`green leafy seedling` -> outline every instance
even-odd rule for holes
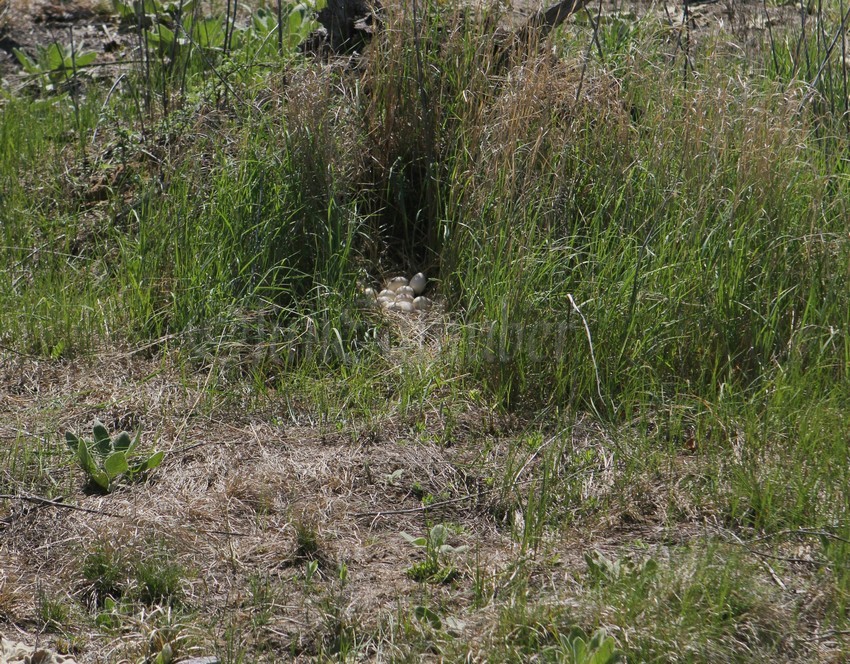
[[[66,444],[85,473],[90,483],[107,493],[113,490],[117,481],[125,476],[131,480],[156,467],[162,462],[164,453],[160,451],[143,458],[130,458],[140,441],[141,431],[132,440],[127,432],[121,432],[113,440],[103,424],[96,420],[93,429],[93,441],[87,441],[68,431],[65,435]]]
[[[60,84],[71,80],[76,74],[77,69],[92,64],[98,55],[93,52],[76,52],[69,48],[54,41],[48,46],[38,46],[35,59],[31,58],[23,51],[17,48],[13,49],[14,54],[26,72],[38,80],[44,92],[55,92]]]
[[[559,640],[559,661],[565,661],[574,664],[615,664],[625,661],[623,653],[617,649],[615,640],[606,633],[604,629],[599,629],[590,638],[579,627],[574,627],[569,634],[561,634]]]
[[[596,550],[584,554],[585,559],[591,579],[596,585],[614,583],[623,579],[633,579],[645,573],[653,573],[657,568],[657,563],[652,558],[641,561],[636,561],[629,556],[622,559],[609,559],[602,552]]]
[[[446,543],[448,536],[448,530],[443,524],[437,524],[430,529],[427,537],[414,537],[405,532],[400,533],[405,540],[415,547],[425,549],[426,559],[411,566],[407,571],[408,576],[416,581],[434,583],[448,583],[455,579],[458,575],[456,568],[446,560],[449,556],[467,551],[467,546],[453,546]]]
[[[127,23],[136,23],[141,22],[143,27],[149,27],[153,21],[169,24],[182,16],[193,16],[195,1],[191,0],[184,0],[180,2],[167,2],[163,3],[156,0],[114,0],[113,6],[121,21]]]
[[[439,615],[431,609],[425,606],[418,605],[414,607],[414,614],[416,618],[422,622],[429,624],[433,629],[440,630],[443,625]]]

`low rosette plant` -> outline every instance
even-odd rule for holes
[[[112,439],[102,422],[96,421],[93,427],[93,440],[87,441],[68,431],[65,435],[66,443],[91,484],[108,493],[114,489],[116,482],[125,477],[132,480],[157,467],[163,461],[164,452],[156,452],[145,458],[131,457],[140,440],[141,430],[132,440],[128,432],[122,432]]]

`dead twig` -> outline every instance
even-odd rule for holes
[[[804,536],[825,538],[844,543],[850,544],[850,539],[844,538],[828,531],[813,529],[789,529],[767,534],[750,540],[745,542],[745,544],[751,544],[781,537],[792,536]]]
[[[0,494],[0,499],[13,500],[75,511],[121,519],[129,519],[128,515],[122,515],[110,512],[88,508],[53,500],[40,496],[21,494]],[[239,531],[231,530],[207,529],[195,528],[193,532],[203,534],[211,534],[222,535],[232,537],[248,537],[249,533]]]
[[[787,590],[787,587],[778,575],[774,569],[760,552],[748,547],[738,535],[731,531],[727,531],[735,541],[737,543],[745,547],[749,551],[760,558],[761,562],[775,583],[783,590]]]
[[[0,499],[10,500],[14,500],[49,506],[87,513],[116,518],[126,518],[125,516],[109,512],[87,508],[50,499],[44,497],[22,494],[0,494]]]
[[[519,30],[514,32],[502,43],[496,45],[496,70],[500,70],[510,65],[514,57],[527,53],[530,48],[538,46],[558,27],[568,18],[584,7],[590,0],[562,0],[546,10],[537,11]]]

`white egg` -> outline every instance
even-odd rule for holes
[[[374,298],[376,297],[376,293],[374,289],[370,288],[365,288],[363,292],[364,296]]]
[[[413,288],[408,285],[400,286],[396,291],[397,295],[409,295],[412,299],[416,294]]]
[[[413,312],[414,308],[413,302],[408,300],[397,300],[393,306],[394,310],[405,312]]]
[[[427,278],[421,271],[412,277],[409,283],[416,295],[421,295],[424,291],[426,287],[427,283]]]
[[[376,300],[382,308],[386,309],[390,307],[394,303],[394,299],[386,297],[380,297]]]
[[[413,305],[416,310],[423,311],[430,309],[432,302],[431,300],[423,296],[419,296],[413,300]]]
[[[387,289],[383,289],[378,295],[378,298],[389,298],[391,299],[395,297],[395,292],[391,290]]]
[[[400,287],[408,285],[408,279],[402,276],[397,276],[390,279],[387,283],[386,288],[392,291],[397,291]]]

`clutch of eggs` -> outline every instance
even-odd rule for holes
[[[428,310],[431,306],[433,301],[422,295],[427,285],[427,277],[420,271],[409,280],[403,276],[393,277],[387,281],[384,288],[378,292],[371,288],[366,288],[363,294],[371,298],[375,298],[377,303],[384,309],[392,311],[408,312]]]

